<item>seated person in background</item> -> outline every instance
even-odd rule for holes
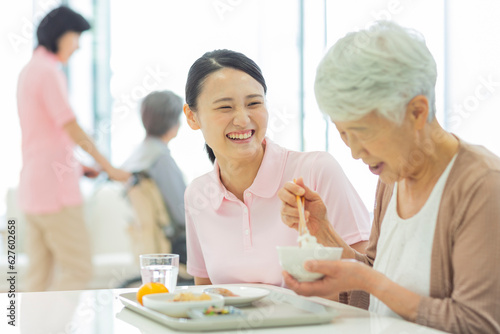
[[[500,159],[482,146],[469,144],[443,129],[436,120],[435,96],[436,64],[421,34],[388,22],[380,22],[369,29],[349,34],[332,47],[318,67],[315,85],[316,96],[320,109],[332,119],[354,158],[363,160],[374,174],[379,175],[373,226],[366,255],[355,252],[332,228],[322,212],[330,206],[304,185],[287,183],[278,195],[284,202],[282,213],[284,219],[296,215],[295,195],[304,195],[310,222],[330,240],[330,245],[344,247],[343,258],[349,261],[313,261],[306,263],[306,269],[326,274],[323,279],[309,283],[300,283],[284,272],[286,285],[300,294],[334,297],[341,291],[352,291],[350,303],[383,315],[399,317],[427,326],[454,333],[500,333],[500,221]]]
[[[216,50],[205,54],[192,65],[188,75],[184,111],[189,125],[193,130],[201,129],[206,143],[206,148],[214,167],[212,171],[194,180],[187,189],[185,194],[188,259],[187,268],[197,284],[246,283],[262,283],[282,285],[282,276],[276,246],[297,246],[298,233],[281,222],[280,211],[281,203],[276,193],[287,181],[301,177],[324,197],[329,206],[328,218],[336,230],[356,249],[363,253],[370,229],[368,212],[336,160],[327,152],[294,152],[279,146],[266,137],[268,114],[266,103],[266,84],[260,69],[255,62],[244,55],[230,50]]]
[[[143,99],[140,110],[143,125],[146,132],[146,137],[124,164],[123,169],[133,172],[146,172],[156,185],[160,192],[169,216],[171,230],[166,232],[172,244],[172,252],[181,255],[181,262],[185,263],[185,228],[184,195],[186,186],[181,172],[171,155],[167,144],[177,135],[180,124],[179,117],[182,111],[182,98],[169,91],[157,91],[149,94]]]

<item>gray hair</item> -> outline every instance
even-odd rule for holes
[[[182,103],[182,99],[171,91],[156,91],[147,95],[143,100],[140,108],[143,125],[146,131],[147,136],[158,137],[162,136],[173,127],[179,124],[179,117],[182,111],[183,104]]]
[[[429,102],[429,122],[435,117],[435,86],[437,74],[435,61],[427,47],[421,34],[411,29],[404,28],[394,23],[386,21],[379,21],[368,29],[350,33],[335,43],[326,54],[318,66],[315,81],[315,93],[320,110],[329,116],[334,121],[349,121],[356,120],[375,110],[380,114],[390,120],[400,124],[403,120],[408,102],[418,95],[425,95]]]

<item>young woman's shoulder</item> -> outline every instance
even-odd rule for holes
[[[338,162],[330,153],[322,151],[302,152],[293,151],[289,151],[288,154],[287,164],[293,164],[300,168],[300,169],[309,170],[316,172],[328,171],[331,172],[341,171],[341,168]]]
[[[217,179],[216,174],[212,171],[211,171],[192,180],[186,189],[185,194],[185,199],[186,201],[198,195],[205,195],[209,196],[209,195],[213,194],[220,189],[220,183]]]

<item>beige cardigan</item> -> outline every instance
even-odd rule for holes
[[[500,333],[500,159],[483,147],[471,145],[460,141],[458,155],[447,180],[440,204],[432,250],[431,266],[430,297],[423,297],[419,305],[417,318],[412,320],[419,324],[454,333]],[[381,223],[392,194],[393,184],[387,185],[379,182],[377,189],[372,230],[366,255],[357,254],[356,259],[372,266],[375,258]],[[359,291],[352,291],[350,305],[367,308],[369,304],[369,294]]]

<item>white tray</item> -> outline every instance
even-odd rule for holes
[[[204,331],[227,330],[232,329],[243,330],[255,328],[287,326],[308,325],[330,323],[337,313],[334,309],[306,299],[302,297],[273,291],[268,296],[260,300],[253,302],[249,307],[239,307],[243,312],[243,316],[225,318],[223,316],[205,319],[173,318],[140,305],[136,300],[136,292],[120,294],[118,297],[125,307],[175,330],[186,331]]]

